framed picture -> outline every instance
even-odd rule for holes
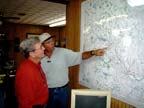
[[[35,37],[37,37],[41,34],[37,33],[27,33],[26,36],[26,38]]]

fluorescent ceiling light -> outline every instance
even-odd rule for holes
[[[64,16],[62,17],[56,18],[52,18],[50,21],[46,22],[46,24],[50,24],[61,21],[66,20],[66,17]]]
[[[57,22],[56,22],[49,25],[49,27],[51,27],[62,26],[66,24],[66,20],[61,21]]]
[[[128,4],[132,7],[144,5],[144,0],[127,0]]]

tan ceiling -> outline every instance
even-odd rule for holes
[[[47,25],[51,22],[50,21],[56,20],[63,19],[66,17],[66,5],[61,3],[50,2],[46,1],[38,0],[0,0],[0,12],[2,12],[2,14],[0,16],[4,16],[1,19],[11,22],[23,24],[43,25]],[[20,17],[20,19],[18,20],[10,18],[7,17]],[[25,15],[18,15],[21,13],[25,13]]]

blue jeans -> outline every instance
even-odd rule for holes
[[[48,104],[48,108],[68,108],[69,106],[69,102],[70,90],[68,86],[60,88],[50,88],[49,91],[49,95],[50,93]]]

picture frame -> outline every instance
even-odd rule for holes
[[[41,34],[39,33],[27,33],[26,36],[26,38],[35,37],[37,37]]]

